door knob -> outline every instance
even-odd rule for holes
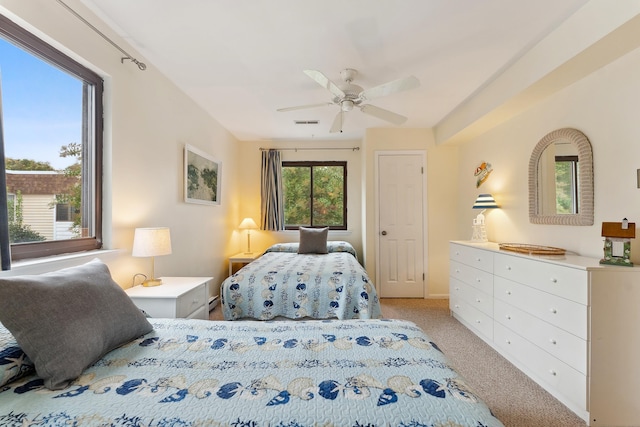
[[[386,231],[382,231],[381,234],[381,235],[386,236],[387,234],[387,232]]]

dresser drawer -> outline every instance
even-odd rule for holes
[[[493,295],[493,275],[490,273],[450,259],[450,277],[456,279],[474,287],[489,295]]]
[[[463,299],[456,296],[450,296],[450,309],[461,319],[478,334],[484,337],[489,341],[493,340],[493,319],[469,304]]]
[[[533,259],[507,255],[497,253],[494,257],[494,274],[538,289],[579,303],[584,305],[588,305],[588,272],[584,270],[544,262]]]
[[[204,306],[208,306],[206,291],[206,285],[203,283],[180,296],[177,301],[177,312],[176,317],[181,318],[188,318],[192,317],[193,313]]]
[[[491,251],[450,243],[450,259],[479,269],[487,272],[492,273],[494,267],[493,258],[494,254]]]
[[[586,411],[587,407],[587,376],[566,364],[499,323],[495,323],[494,330],[494,343],[502,352],[511,356],[518,361],[517,365],[526,367],[526,374],[539,383],[552,394],[562,400],[567,400],[572,402],[579,408]]]
[[[499,299],[555,326],[571,333],[582,339],[587,340],[588,314],[588,307],[560,297],[543,292],[528,286],[524,285],[496,276],[494,280],[494,297]]]
[[[485,293],[463,282],[453,278],[450,278],[450,295],[454,295],[464,300],[469,304],[482,312],[488,316],[493,318],[493,296]]]
[[[587,375],[587,341],[580,338],[564,330],[560,329],[506,303],[500,300],[496,300],[494,306],[494,322],[500,323],[577,370],[583,374]]]

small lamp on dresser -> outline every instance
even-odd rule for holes
[[[247,231],[247,252],[244,254],[248,254],[252,253],[250,247],[250,231],[253,229],[257,229],[259,228],[253,219],[249,217],[243,219],[239,226],[239,229],[246,229]]]
[[[482,210],[473,221],[473,225],[472,242],[488,242],[485,225],[485,218],[484,213],[486,209],[493,209],[499,207],[491,194],[479,194],[472,208],[473,209],[482,209]]]
[[[155,228],[135,228],[132,256],[137,257],[151,257],[152,267],[151,277],[142,283],[143,286],[157,286],[162,284],[162,279],[155,279],[154,262],[154,257],[159,256],[168,255],[172,253],[171,245],[170,230],[168,227],[159,227]]]

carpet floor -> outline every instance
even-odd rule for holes
[[[383,317],[408,320],[414,322],[425,331],[447,356],[454,367],[476,394],[481,397],[506,427],[585,427],[586,423],[519,370],[449,314],[448,300],[402,299],[392,299],[386,298],[381,300]],[[210,320],[223,320],[221,310],[218,305],[210,314]]]

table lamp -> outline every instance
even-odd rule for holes
[[[248,248],[246,253],[245,251],[245,254],[249,254],[251,253],[250,244],[250,233],[251,229],[257,229],[259,228],[253,219],[249,217],[243,219],[239,226],[240,229],[246,229],[247,231],[247,242]]]
[[[151,257],[152,267],[151,277],[142,283],[143,286],[157,286],[162,284],[162,279],[155,279],[154,264],[154,257],[159,256],[167,255],[172,253],[170,234],[170,229],[167,227],[159,227],[155,228],[135,228],[132,256],[137,257]]]
[[[486,242],[488,241],[486,233],[484,213],[486,209],[491,209],[499,207],[491,194],[479,194],[472,208],[473,209],[482,209],[482,210],[473,221],[473,232],[471,242]]]

